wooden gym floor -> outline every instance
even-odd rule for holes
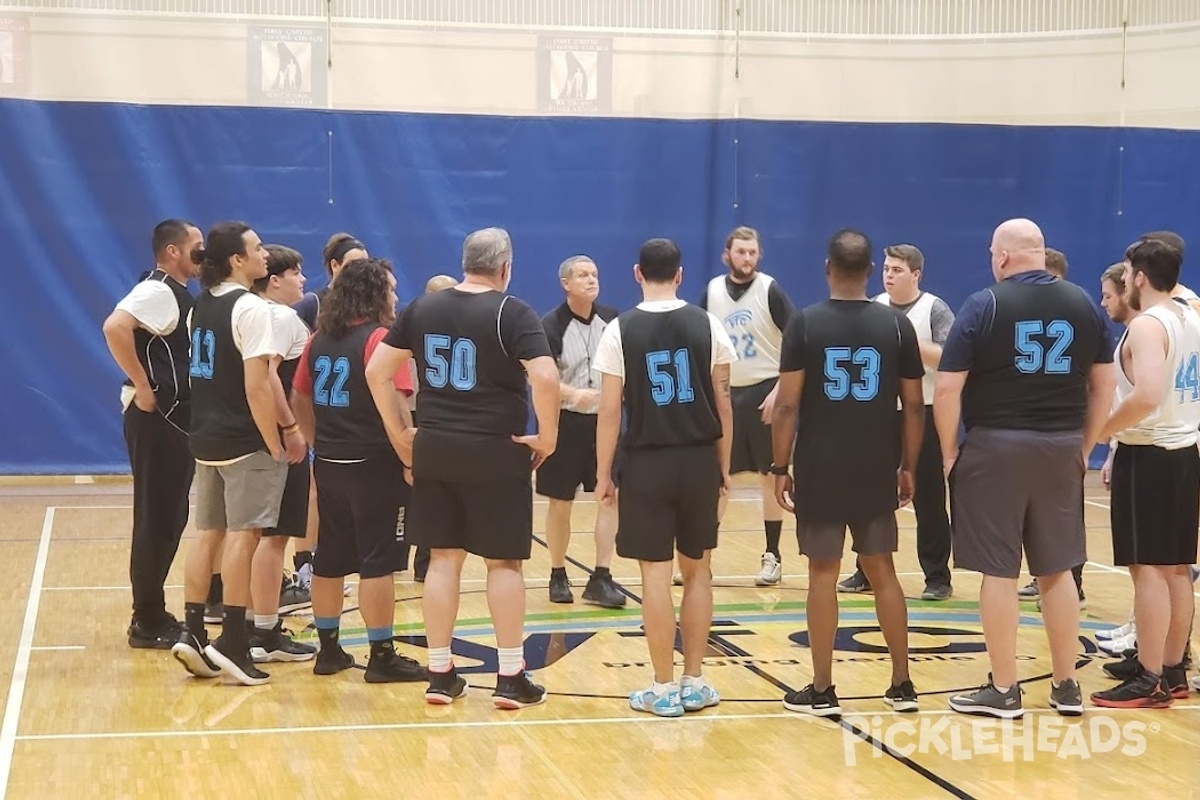
[[[783,585],[755,588],[763,535],[752,483],[740,479],[714,560],[715,618],[706,674],[724,697],[719,707],[671,721],[632,712],[624,698],[650,680],[636,601],[620,612],[583,605],[579,598],[592,559],[592,501],[577,502],[571,553],[576,605],[552,606],[545,595],[550,564],[541,545],[527,566],[527,659],[551,694],[548,704],[514,713],[492,709],[495,661],[479,561],[467,562],[455,660],[473,686],[465,701],[446,708],[425,705],[422,685],[366,685],[359,670],[316,679],[309,664],[270,664],[271,684],[249,689],[189,678],[168,653],[127,648],[130,488],[122,481],[77,485],[41,480],[0,485],[0,560],[8,566],[0,617],[0,701],[6,705],[0,736],[0,797],[158,797],[351,798],[392,795],[439,797],[806,797],[822,789],[839,797],[1102,797],[1134,789],[1178,797],[1200,793],[1200,694],[1162,711],[1089,711],[1081,720],[1065,721],[1047,707],[1049,660],[1034,603],[1023,604],[1019,642],[1027,714],[1015,727],[954,714],[945,706],[949,693],[984,682],[987,669],[977,613],[977,576],[955,572],[954,598],[944,603],[922,602],[910,510],[898,511],[902,532],[898,566],[909,603],[914,682],[922,696],[919,715],[893,715],[880,699],[890,677],[870,595],[843,596],[835,678],[845,715],[840,723],[786,712],[779,703],[785,688],[802,688],[812,676],[804,636],[805,562],[796,554],[792,521],[785,521]],[[1085,693],[1111,685],[1101,671],[1091,632],[1125,622],[1132,597],[1127,573],[1110,567],[1107,497],[1090,477],[1087,510],[1090,548],[1079,674]],[[410,572],[397,576],[398,648],[424,662],[419,593]],[[343,616],[343,643],[365,663],[365,635],[352,593]],[[185,541],[168,582],[168,607],[181,615],[181,576]],[[613,573],[635,596],[641,592],[635,564],[618,559]],[[314,639],[310,616],[293,616],[284,623],[303,639]],[[546,506],[539,502],[534,526],[540,531]]]

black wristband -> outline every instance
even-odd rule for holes
[[[770,468],[770,474],[777,476],[788,476],[790,473],[790,467],[787,465],[778,465],[772,464]]]

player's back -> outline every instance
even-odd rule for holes
[[[711,443],[722,437],[712,384],[713,326],[707,311],[681,301],[666,303],[644,303],[618,317],[625,371],[624,400],[629,422],[624,444],[629,450],[692,446]]]
[[[895,474],[900,462],[900,419],[896,409],[902,375],[918,377],[923,373],[912,325],[902,313],[870,300],[855,301],[827,300],[804,309],[793,323],[802,330],[803,348],[800,365],[789,363],[784,369],[800,367],[805,373],[795,454],[798,503],[819,518],[861,503],[863,512],[873,515],[880,512],[879,504],[895,506]]]

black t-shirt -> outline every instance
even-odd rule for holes
[[[526,374],[521,361],[552,356],[540,318],[525,301],[496,291],[473,293],[454,288],[420,297],[406,307],[383,341],[390,346],[412,351],[418,370],[421,422],[415,445],[414,474],[437,480],[475,481],[530,472],[530,450],[511,441],[512,436],[526,433],[529,411]]]
[[[628,417],[628,429],[623,439],[623,448],[632,451],[647,449],[711,444],[722,436],[712,383],[712,329],[707,312],[692,304],[668,311],[652,312],[635,308],[620,315],[618,322],[625,370],[624,402]]]
[[[924,374],[916,333],[906,315],[876,302],[828,300],[805,308],[793,315],[785,331],[781,356],[781,372],[805,372],[794,456],[797,516],[812,522],[849,522],[870,520],[897,507],[896,474],[901,459],[901,420],[896,410],[901,378],[920,379]]]

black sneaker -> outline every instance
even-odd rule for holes
[[[1098,706],[1109,708],[1134,708],[1157,709],[1167,708],[1173,703],[1173,699],[1164,677],[1154,675],[1142,669],[1138,674],[1126,680],[1112,689],[1091,694],[1091,700]]]
[[[389,648],[373,652],[370,656],[365,674],[365,682],[372,683],[417,682],[426,680],[427,670],[415,660],[399,654],[393,649]]]
[[[1049,699],[1049,705],[1058,711],[1059,715],[1071,717],[1082,715],[1084,710],[1081,691],[1078,683],[1073,679],[1068,679],[1057,685],[1051,680],[1051,691]]]
[[[941,601],[949,599],[952,595],[952,589],[950,585],[934,584],[928,584],[925,588],[921,596],[921,600],[936,601]]]
[[[269,680],[270,676],[256,667],[251,656],[248,648],[242,653],[232,653],[221,636],[205,648],[205,655],[225,673],[232,677],[239,683],[246,686],[252,686],[266,684]]]
[[[857,570],[854,574],[837,584],[837,591],[840,593],[855,593],[870,592],[871,588],[870,584],[865,575],[861,570]]]
[[[787,693],[783,700],[783,704],[786,709],[821,717],[836,717],[841,715],[841,710],[835,692],[835,687],[831,686],[819,693],[812,684],[808,684],[804,689]]]
[[[313,671],[315,675],[331,675],[355,666],[355,658],[339,646],[335,650],[325,649],[319,650],[316,656]]]
[[[574,602],[574,598],[570,589],[571,583],[564,573],[560,574],[552,573],[549,585],[549,602],[565,604]]]
[[[218,677],[221,673],[220,668],[208,658],[205,652],[208,645],[207,637],[201,638],[185,630],[171,649],[173,657],[182,664],[187,671],[195,677],[202,678]]]
[[[1116,662],[1108,662],[1102,665],[1102,669],[1106,674],[1115,679],[1120,681],[1124,681],[1137,675],[1143,669],[1137,657],[1136,651],[1130,651],[1125,654],[1123,660]]]
[[[426,702],[435,705],[449,705],[455,700],[464,695],[468,685],[464,679],[458,676],[455,667],[446,672],[439,672],[427,671],[429,683],[425,696]]]
[[[1164,666],[1163,677],[1166,687],[1172,698],[1177,699],[1186,699],[1189,694],[1188,680],[1186,667],[1183,663],[1173,666]]]
[[[918,696],[910,679],[898,685],[891,686],[885,693],[883,702],[898,712],[916,712],[918,708]]]
[[[493,702],[496,708],[508,710],[515,710],[544,703],[546,699],[546,692],[543,686],[532,683],[529,673],[523,671],[513,676],[498,676],[496,688],[493,694]]]
[[[618,586],[610,576],[598,576],[593,574],[589,579],[582,596],[585,602],[607,608],[621,608],[625,606],[627,601],[626,595],[619,590]]]
[[[301,585],[298,581],[285,577],[281,586],[278,613],[282,615],[289,614],[312,607],[310,590]]]
[[[133,620],[127,630],[128,643],[131,648],[138,649],[171,650],[179,640],[180,634],[179,628],[140,620]]]
[[[1032,599],[1040,597],[1040,590],[1035,578],[1025,586],[1018,589],[1017,594],[1018,598],[1023,599]]]
[[[276,662],[298,662],[311,660],[316,656],[317,648],[311,645],[294,642],[282,626],[282,621],[278,621],[273,629],[267,630],[253,628],[250,637],[250,652],[255,663]]]
[[[990,673],[987,684],[972,692],[956,695],[949,700],[950,707],[957,712],[967,714],[991,716],[1003,719],[1017,719],[1023,716],[1022,690],[1017,682],[1005,692],[1001,693],[994,684]]]

